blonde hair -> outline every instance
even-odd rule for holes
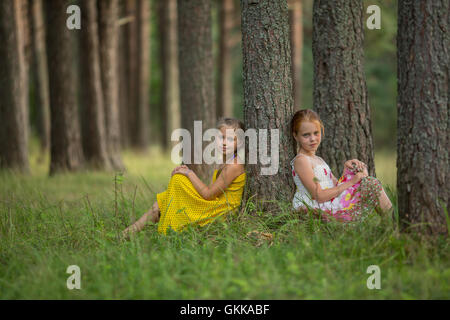
[[[220,118],[217,123],[216,128],[219,129],[225,126],[232,128],[236,130],[239,129],[243,129],[241,130],[245,131],[245,127],[243,122],[242,121],[238,119],[232,118],[222,117],[224,118]]]
[[[237,135],[238,143],[237,150],[235,150],[235,155],[239,155],[242,157],[246,157],[240,153],[245,151],[243,147],[244,146],[245,146],[244,140],[244,136],[243,136],[245,129],[245,125],[240,119],[224,117],[219,119],[217,123],[216,128],[220,130],[223,127],[228,127],[234,129],[234,131],[239,130],[237,129],[242,129],[242,132],[238,132],[238,137]]]

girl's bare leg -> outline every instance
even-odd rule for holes
[[[153,205],[151,209],[148,211],[139,219],[132,225],[125,229],[122,233],[124,237],[128,236],[130,233],[134,233],[142,230],[148,221],[155,223],[159,222],[160,213],[157,201],[153,204]]]

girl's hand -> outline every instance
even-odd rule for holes
[[[352,178],[351,180],[350,180],[353,185],[358,183],[359,182],[365,177],[367,177],[367,174],[364,172],[357,172]]]
[[[183,166],[178,166],[174,168],[171,174],[171,176],[172,176],[177,173],[179,172],[179,170],[184,166],[182,165]]]
[[[172,177],[175,174],[179,173],[180,174],[184,174],[182,175],[188,176],[188,174],[193,170],[191,170],[185,165],[181,165],[183,166],[179,166],[175,168],[172,172]]]
[[[351,159],[353,160],[349,160],[344,163],[344,166],[350,170],[354,171],[354,167],[352,166],[356,166],[355,167],[358,172],[361,172],[368,168],[367,167],[363,162],[362,162],[357,159]]]
[[[174,174],[176,174],[179,167],[175,167],[172,172],[171,174],[171,178]]]

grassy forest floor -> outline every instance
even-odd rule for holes
[[[173,166],[169,155],[163,156],[155,148],[141,155],[125,152],[124,160],[129,170],[115,185],[114,173],[88,172],[48,177],[48,158],[38,160],[36,147],[31,152],[31,175],[25,177],[0,172],[0,299],[432,299],[450,299],[450,282],[449,239],[424,239],[417,235],[400,233],[392,220],[373,215],[363,223],[325,223],[306,217],[300,219],[287,209],[290,204],[281,204],[280,215],[270,216],[252,210],[251,203],[241,215],[228,216],[225,221],[212,223],[203,228],[193,227],[179,234],[158,235],[155,225],[150,226],[130,241],[117,241],[117,233],[129,224],[133,216],[138,217],[155,201],[156,193],[165,189]],[[395,155],[383,153],[376,156],[377,175],[385,185],[395,186]],[[81,270],[81,290],[68,290],[65,284],[69,275],[65,272],[69,265],[78,265]],[[369,275],[366,268],[371,265],[379,265],[381,272],[381,290],[369,290],[366,285]],[[387,190],[396,207],[395,191],[392,187]]]

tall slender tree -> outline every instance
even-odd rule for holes
[[[121,118],[123,119],[121,122],[124,147],[135,146],[136,137],[134,128],[138,127],[136,121],[137,90],[138,84],[136,75],[138,71],[137,49],[138,29],[137,6],[137,0],[124,0],[122,4],[126,22],[123,27],[123,35],[122,48],[123,52],[122,61],[124,65],[121,80],[123,89],[125,100],[121,102]]]
[[[149,115],[150,61],[150,0],[128,0],[122,2],[125,18],[122,43],[121,45],[122,55],[125,64],[121,70],[121,77],[120,91],[126,95],[126,100],[120,101],[122,131],[125,135],[123,139],[123,145],[132,147],[138,149],[145,149],[149,142]]]
[[[303,62],[302,64],[303,56],[303,12],[302,14],[303,8],[302,0],[290,0],[289,2],[290,14],[289,19],[290,17],[291,39],[292,67],[293,92],[294,104],[294,110],[300,110],[302,103],[302,76]]]
[[[82,105],[83,115],[82,121],[83,137],[83,148],[86,159],[93,168],[104,169],[110,169],[110,163],[107,153],[103,96],[100,63],[100,52],[97,13],[97,1],[91,0],[81,0],[82,21],[81,36],[81,45],[83,54],[81,56],[81,69],[80,86],[83,93],[83,101]]]
[[[135,109],[135,126],[133,131],[134,141],[134,146],[140,149],[144,149],[148,146],[149,140],[149,112],[150,68],[150,0],[139,0],[137,4],[137,54],[136,59],[139,66],[136,73],[137,92],[136,95],[137,97]]]
[[[28,0],[30,7],[30,13],[29,11],[31,30],[32,58],[32,70],[36,105],[37,123],[37,131],[42,148],[44,151],[48,151],[50,147],[50,109],[48,76],[47,55],[45,45],[45,26],[43,14],[43,5],[42,0]]]
[[[8,168],[23,171],[29,171],[28,156],[28,119],[27,115],[28,93],[28,88],[26,72],[23,39],[23,22],[21,21],[24,17],[22,10],[23,1],[0,1],[0,44],[0,59],[2,66],[0,69],[0,140],[0,168]]]
[[[416,225],[422,232],[439,233],[448,233],[444,207],[448,208],[450,184],[448,151],[449,147],[449,127],[450,123],[449,110],[450,21],[450,4],[447,0],[425,1],[412,1],[398,0],[398,11],[397,57],[398,61],[398,96],[397,109],[398,113],[397,164],[397,182],[399,215],[403,226]]]
[[[363,43],[364,39],[363,18],[363,2],[358,0],[341,1],[325,0],[315,0],[313,7],[313,38],[314,84],[313,103],[325,125],[325,133],[319,151],[334,171],[341,173],[346,160],[356,158],[362,161],[368,165],[370,175],[375,175],[371,121],[371,117],[364,71],[364,58]]]
[[[178,54],[177,31],[177,0],[158,1],[159,9],[158,19],[159,23],[160,56],[162,71],[162,84],[161,88],[162,100],[161,106],[162,124],[162,128],[161,143],[164,149],[168,149],[170,145],[171,132],[175,129],[180,127],[180,102],[179,93]]]
[[[84,159],[81,142],[80,128],[76,94],[76,90],[75,71],[73,67],[72,61],[74,61],[73,50],[74,31],[70,31],[66,26],[66,22],[67,16],[66,11],[67,7],[71,4],[72,0],[66,0],[62,1],[45,1],[46,13],[46,38],[48,58],[49,75],[50,101],[51,125],[51,151],[50,174],[53,174],[59,171],[74,171],[79,169],[83,166]]]
[[[119,4],[118,0],[99,0],[98,4],[99,10],[99,29],[100,51],[101,78],[104,108],[106,136],[107,152],[112,168],[116,170],[123,170],[124,168],[120,152],[121,148],[120,141],[119,104],[119,87],[118,48],[119,34],[118,22],[119,12]]]
[[[279,200],[291,202],[294,189],[289,161],[294,157],[294,148],[293,139],[289,129],[289,123],[293,113],[292,83],[291,72],[291,57],[288,8],[286,0],[241,0],[242,16],[243,81],[244,87],[244,119],[246,128],[263,129],[275,129],[279,131],[279,151],[279,167],[276,173],[272,175],[262,175],[261,164],[247,164],[248,176],[246,197],[253,197],[261,204],[263,209],[270,211],[278,208],[274,201]],[[270,134],[268,141],[266,154],[271,155],[270,148],[275,146],[271,143],[272,138]],[[257,145],[260,154],[264,145]]]
[[[131,64],[135,65],[135,59],[131,59],[129,42],[130,38],[133,34],[131,24],[134,23],[134,13],[130,11],[129,5],[134,2],[127,0],[119,0],[119,11],[120,19],[118,20],[119,28],[119,46],[118,50],[119,68],[119,112],[120,134],[120,143],[122,148],[127,148],[130,144],[130,130],[131,122],[130,115],[131,105],[129,90],[134,82],[134,78],[130,79],[129,75],[131,74]]]
[[[25,65],[27,78],[27,87],[29,87],[28,81],[31,79],[28,77],[31,67],[32,52],[31,43],[32,42],[31,37],[30,12],[31,7],[28,0],[16,0],[20,5],[20,11],[22,16],[20,20],[20,28],[22,32],[22,43],[25,59]]]
[[[193,138],[194,135],[194,120],[202,121],[203,130],[214,127],[216,118],[215,97],[213,74],[212,38],[211,23],[211,0],[189,0],[189,1],[178,1],[179,70],[181,109],[181,121],[182,127],[190,131]],[[207,166],[194,164],[190,166],[204,181],[211,173]],[[191,161],[194,162],[194,156]],[[194,155],[193,151],[190,155]]]

